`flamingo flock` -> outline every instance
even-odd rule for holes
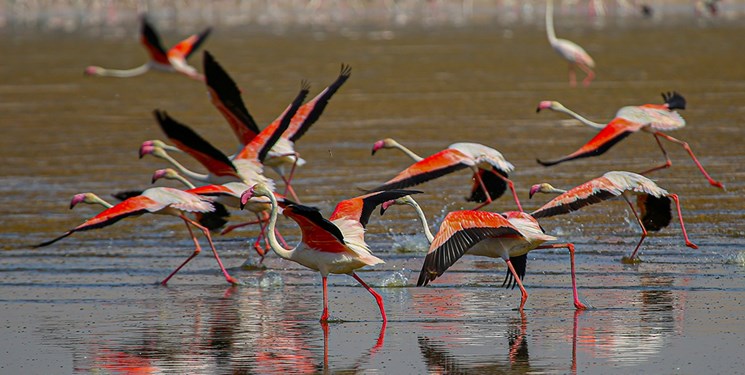
[[[242,98],[242,90],[212,53],[203,53],[203,75],[185,61],[203,43],[210,30],[191,36],[166,52],[152,24],[143,16],[141,39],[152,59],[143,65],[125,72],[90,66],[84,71],[91,75],[129,77],[154,69],[180,73],[204,83],[209,99],[235,135],[240,150],[229,156],[165,110],[156,108],[152,114],[166,138],[142,141],[139,151],[140,159],[148,155],[161,159],[172,167],[154,171],[151,182],[166,179],[181,181],[185,188],[153,187],[140,192],[130,192],[114,205],[91,193],[75,194],[69,208],[81,203],[104,206],[102,212],[59,236],[36,246],[48,246],[74,233],[107,227],[123,219],[148,213],[175,216],[185,223],[195,247],[189,256],[160,282],[165,285],[200,252],[201,248],[192,228],[198,228],[206,238],[222,273],[230,284],[240,284],[224,267],[212,240],[211,231],[222,230],[223,234],[246,225],[260,225],[259,233],[252,246],[262,260],[271,251],[281,258],[292,261],[321,274],[323,299],[322,322],[329,321],[327,276],[331,274],[346,274],[352,277],[374,297],[384,323],[388,321],[382,296],[360,278],[355,271],[384,262],[365,241],[365,228],[378,206],[381,214],[395,205],[412,206],[416,212],[429,244],[416,285],[425,286],[433,283],[465,255],[501,258],[508,267],[503,286],[520,288],[521,298],[518,309],[522,311],[529,297],[524,284],[528,252],[533,250],[565,248],[569,251],[573,301],[575,309],[588,309],[590,305],[581,301],[577,288],[575,265],[575,245],[545,232],[538,220],[575,211],[583,207],[619,197],[627,202],[642,232],[640,239],[624,262],[638,263],[637,253],[648,234],[668,226],[672,219],[674,204],[686,246],[696,249],[685,228],[679,196],[660,187],[645,175],[673,165],[661,143],[661,139],[683,146],[711,186],[724,188],[706,172],[687,143],[662,132],[685,127],[685,121],[677,111],[686,108],[685,98],[677,92],[663,93],[664,103],[622,107],[607,125],[591,121],[555,101],[540,101],[537,111],[548,109],[566,114],[597,130],[597,134],[576,152],[552,161],[536,160],[545,167],[577,159],[601,155],[629,134],[642,131],[654,136],[666,160],[665,164],[641,172],[611,171],[568,190],[557,189],[548,183],[537,183],[529,189],[529,199],[540,193],[559,195],[532,212],[524,212],[514,182],[507,176],[516,169],[498,150],[487,145],[457,141],[441,151],[426,157],[420,156],[389,137],[373,142],[372,155],[382,149],[397,149],[413,160],[413,164],[358,196],[341,200],[327,219],[317,208],[302,203],[292,182],[298,168],[307,163],[295,148],[297,142],[320,118],[332,98],[351,76],[352,67],[342,64],[338,77],[315,97],[305,102],[311,86],[303,81],[299,92],[277,119],[262,128],[254,119]],[[472,173],[466,201],[475,203],[472,209],[448,212],[433,235],[428,225],[428,216],[412,196],[426,191],[426,182],[468,168]],[[553,26],[553,3],[547,0],[546,23],[550,43],[559,54],[570,62],[570,84],[576,84],[575,66],[588,73],[583,82],[587,86],[594,78],[592,58],[577,44],[556,37]],[[225,226],[227,213],[210,228],[201,222],[224,206],[234,211],[247,210],[255,216],[255,220]],[[280,213],[294,221],[302,232],[299,244],[291,247],[280,234],[277,222]],[[502,196],[509,188],[516,210],[498,213],[483,210]],[[207,172],[192,171],[175,158],[185,154],[196,160]],[[265,166],[274,169],[285,189],[280,193],[273,179],[265,174]],[[418,185],[422,190],[404,190]]]

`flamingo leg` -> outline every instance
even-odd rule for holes
[[[595,75],[594,71],[590,68],[587,66],[583,64],[577,64],[578,67],[583,70],[586,74],[586,76],[582,83],[585,87],[589,86],[590,82],[594,79]]]
[[[204,234],[207,239],[216,260],[219,266],[227,281],[232,284],[237,284],[238,280],[229,275],[222,262],[217,252],[208,229],[194,221],[182,215],[181,214],[182,219],[193,225],[201,230]]]
[[[478,210],[492,202],[492,199],[485,185],[478,172],[478,168],[474,171],[474,175],[485,195],[486,199],[486,201],[473,209],[474,211]],[[519,207],[519,202],[518,205]]]
[[[514,187],[514,183],[509,179],[505,177],[498,173],[495,173],[498,177],[505,181],[509,187],[513,195],[513,199],[514,199],[519,211],[523,213],[523,210],[521,204],[517,195]]]
[[[624,195],[622,195],[628,204],[632,211],[636,219],[642,230],[642,235],[639,241],[631,255],[628,259],[628,263],[629,262],[633,263],[636,254],[642,243],[648,235],[647,231],[637,213],[633,205],[624,193]]]
[[[688,153],[698,168],[712,186],[718,187],[723,189],[724,188],[723,184],[713,179],[705,170],[694,154],[687,142],[681,141],[675,138],[661,132],[655,132],[656,137],[658,135],[674,143],[681,145]]]
[[[299,199],[294,190],[291,184],[292,179],[293,179],[299,157],[299,153],[288,154],[294,156],[294,161],[292,166],[288,177],[282,176],[286,187],[285,194],[289,191],[290,194],[296,202],[301,203],[300,199]]]
[[[507,265],[519,287],[521,292],[521,303],[519,309],[519,311],[523,311],[523,308],[527,300],[528,296],[528,294],[523,285],[512,263],[509,259],[504,260],[506,261]]]
[[[257,221],[253,221],[242,223],[237,224],[226,227],[221,233],[221,235],[224,235],[238,228],[242,227],[256,224],[260,224],[264,220],[255,220]]]
[[[580,300],[576,285],[575,257],[575,246],[571,243],[564,243],[562,244],[556,244],[542,245],[535,248],[538,249],[547,249],[566,248],[569,250],[570,254],[571,276],[573,293],[574,305],[576,309],[587,309],[588,305],[583,304]]]
[[[686,245],[687,246],[694,249],[698,249],[698,246],[691,242],[689,239],[683,222],[682,213],[679,201],[677,194],[672,194],[668,196],[671,197],[675,202],[682,231],[685,239]]]
[[[328,320],[328,301],[327,280],[327,276],[322,276],[323,294],[323,311],[320,320],[321,323],[326,323]]]
[[[260,244],[262,239],[266,238],[265,234],[265,230],[267,225],[266,221],[257,213],[257,216],[260,227],[260,232],[256,239],[253,246],[255,250],[260,257],[261,258],[259,263],[262,263],[265,256],[264,248]]]
[[[662,152],[665,157],[666,161],[665,163],[659,166],[655,167],[652,168],[640,173],[640,174],[645,175],[654,171],[671,167],[672,163],[657,134],[653,133],[654,136],[656,141]]]
[[[161,285],[165,286],[172,277],[192,259],[196,256],[201,252],[201,248],[196,237],[193,233],[188,221],[184,216],[180,217],[183,219],[189,233],[195,245],[195,249],[193,253],[181,264],[173,271],[163,280],[161,281]]]
[[[352,272],[350,275],[354,277],[359,283],[373,295],[379,307],[382,317],[384,324],[387,320],[386,314],[384,308],[382,296],[381,296],[373,289],[364,282],[356,273]]]
[[[576,74],[574,66],[576,64],[572,63],[569,63],[569,82],[571,87],[576,87]]]
[[[324,321],[321,321],[321,325],[324,337],[324,351],[323,364],[324,374],[328,373],[328,348],[329,328],[328,323]]]

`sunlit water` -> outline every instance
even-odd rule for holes
[[[638,266],[619,262],[638,242],[639,230],[623,202],[613,201],[540,222],[549,233],[576,244],[580,297],[596,309],[576,313],[572,305],[567,251],[531,252],[525,284],[530,294],[524,314],[518,313],[519,291],[501,288],[505,262],[466,256],[427,288],[414,287],[427,246],[412,209],[393,206],[381,219],[376,212],[368,225],[367,242],[386,263],[358,273],[384,296],[389,322],[383,327],[373,298],[348,275],[330,276],[331,322],[326,333],[318,321],[321,310],[321,276],[269,254],[264,271],[242,268],[257,232],[253,227],[215,238],[221,257],[242,286],[228,287],[208,251],[201,254],[165,287],[156,284],[192,252],[189,238],[177,218],[146,216],[125,220],[105,229],[78,233],[48,248],[30,249],[32,245],[53,238],[98,212],[96,207],[66,208],[73,194],[90,190],[102,195],[150,186],[151,172],[165,165],[151,156],[138,161],[137,149],[143,140],[163,138],[151,112],[162,108],[228,153],[236,149],[232,133],[209,101],[203,84],[174,75],[153,73],[130,79],[82,77],[82,69],[89,64],[124,68],[138,65],[146,58],[135,37],[101,38],[78,34],[10,34],[1,39],[0,136],[3,262],[0,266],[0,373],[307,373],[312,372],[425,373],[500,372],[730,373],[742,370],[745,262],[742,149],[745,91],[741,26],[729,23],[687,27],[632,21],[626,26],[557,26],[561,35],[581,43],[596,58],[598,79],[588,88],[569,88],[565,64],[550,50],[540,25],[386,30],[362,29],[353,33],[268,33],[250,29],[218,29],[204,45],[241,85],[247,105],[261,125],[273,120],[293,97],[303,78],[311,81],[313,95],[334,80],[342,62],[352,65],[352,76],[332,100],[321,119],[296,145],[308,164],[297,171],[295,185],[302,201],[330,213],[335,203],[386,180],[410,163],[394,151],[369,152],[375,140],[391,136],[425,156],[458,141],[476,141],[499,149],[517,168],[511,176],[527,210],[546,200],[527,201],[528,187],[543,180],[567,188],[611,170],[641,171],[664,160],[650,135],[633,134],[602,156],[545,168],[534,162],[572,152],[595,133],[554,113],[534,113],[537,102],[554,98],[598,121],[608,120],[620,106],[660,102],[659,92],[677,90],[688,98],[687,127],[671,134],[689,142],[708,172],[727,186],[726,192],[710,187],[681,148],[667,145],[674,167],[652,175],[662,187],[680,195],[688,233],[700,250],[685,248],[677,221],[645,241]],[[449,210],[472,207],[463,200],[470,186],[466,171],[422,185],[418,199],[435,227]],[[300,234],[290,220],[280,220],[282,231],[294,243]],[[504,196],[488,209],[511,210],[515,205]],[[167,44],[184,35],[164,32]],[[235,211],[235,221],[252,217]],[[201,70],[199,54],[191,62]]]

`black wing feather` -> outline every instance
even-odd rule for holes
[[[257,135],[261,131],[256,122],[248,110],[241,96],[241,91],[235,82],[208,51],[204,51],[203,63],[204,67],[206,83],[218,96],[220,100],[230,112],[238,118],[244,126]]]
[[[344,243],[344,239],[343,234],[339,228],[334,223],[323,217],[318,208],[295,203],[287,204],[287,208],[291,209],[292,212],[304,217],[315,223],[320,227],[329,232],[341,242]]]
[[[558,164],[567,161],[576,159],[596,156],[600,155],[604,153],[617,143],[634,132],[623,132],[614,138],[608,141],[599,147],[590,151],[580,154],[568,157],[565,157],[558,159],[550,161],[543,161],[539,159],[536,159],[538,163],[544,166],[550,166]]]
[[[262,162],[264,161],[267,155],[270,150],[285,131],[286,131],[290,124],[292,119],[302,104],[309,91],[310,86],[305,80],[301,84],[301,89],[296,97],[281,119],[280,123],[273,133],[270,136],[260,150],[258,154],[258,160]]]
[[[497,174],[498,174],[508,179],[508,174],[495,168],[492,168],[492,171],[487,171],[480,168],[478,172],[483,182],[487,189],[492,200],[495,200],[503,195],[507,188],[507,184],[503,179],[498,177]],[[471,196],[466,198],[466,201],[471,202],[486,202],[486,195],[478,182],[474,180],[474,183]]]
[[[669,225],[672,219],[672,215],[671,198],[664,196],[657,198],[649,194],[645,195],[639,195],[637,199],[637,203],[639,206],[643,205],[643,214],[641,218],[642,223],[645,229],[649,231],[658,231]]]
[[[365,228],[374,209],[379,205],[390,200],[394,200],[409,195],[422,193],[422,191],[412,190],[388,190],[363,198],[363,207],[359,220],[363,227]]]
[[[381,185],[368,191],[370,192],[381,191],[395,189],[401,189],[417,185],[440,177],[448,174],[468,167],[466,164],[461,163],[452,165],[441,169],[432,170],[426,173],[419,174],[402,180]]]
[[[290,141],[295,142],[303,136],[309,129],[320,117],[332,96],[336,93],[339,88],[344,84],[351,74],[351,66],[343,64],[341,66],[341,72],[337,79],[329,86],[325,89],[319,97],[312,99],[315,100],[315,104],[310,112],[297,131],[290,137]]]
[[[188,59],[204,42],[211,32],[213,28],[209,27],[199,33],[197,37],[197,41],[194,43],[189,51],[185,56],[185,59]]]
[[[549,217],[557,215],[564,214],[574,211],[586,206],[604,201],[617,196],[606,190],[598,190],[597,192],[584,198],[569,203],[551,207],[549,208],[537,210],[530,214],[535,218]]]
[[[145,37],[149,44],[156,48],[165,56],[168,54],[162,44],[159,36],[147,18],[143,14],[142,21],[141,34]]]
[[[510,257],[510,261],[512,264],[520,280],[523,281],[526,273],[527,254],[523,254],[523,255],[515,257]],[[512,273],[508,267],[502,286],[506,288],[513,288],[517,285],[517,281]]]

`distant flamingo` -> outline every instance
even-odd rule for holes
[[[70,209],[74,208],[77,204],[83,203],[95,205],[96,204],[103,206],[105,208],[112,208],[113,206],[112,204],[104,200],[97,195],[91,192],[86,192],[88,193],[83,193],[75,194],[72,199],[70,205]]]
[[[300,107],[293,117],[289,126],[282,135],[272,147],[264,160],[263,164],[275,170],[285,183],[286,190],[285,194],[289,193],[295,201],[299,200],[291,184],[296,166],[303,166],[305,162],[294,149],[294,143],[302,137],[319,118],[323,112],[330,99],[349,77],[351,73],[351,67],[342,63],[340,75],[334,82],[315,97]],[[203,60],[206,79],[212,103],[227,120],[240,143],[244,146],[248,146],[253,138],[260,133],[259,128],[242,100],[241,91],[234,81],[209,52],[205,51]],[[279,117],[264,130],[270,131],[281,125]],[[289,168],[289,173],[284,169]]]
[[[359,268],[385,262],[372,254],[364,239],[364,229],[374,208],[382,203],[417,191],[397,190],[372,193],[342,201],[338,204],[328,220],[324,219],[317,208],[296,204],[289,204],[282,213],[293,220],[300,226],[302,233],[302,242],[292,249],[288,249],[279,244],[274,232],[278,215],[278,204],[273,192],[264,184],[257,184],[242,194],[241,204],[256,196],[269,197],[272,206],[267,234],[271,248],[281,257],[298,263],[306,267],[320,272],[322,277],[324,306],[320,321],[324,322],[328,321],[328,307],[327,278],[328,274],[347,274],[353,277],[374,296],[379,307],[383,321],[387,321],[381,296],[365,283],[354,271]]]
[[[611,171],[567,191],[555,188],[547,183],[532,185],[530,192],[530,197],[539,192],[561,194],[532,213],[533,217],[539,218],[568,213],[589,205],[597,203],[620,196],[627,202],[642,230],[641,238],[630,257],[622,259],[625,263],[635,263],[635,256],[642,243],[647,236],[647,231],[658,231],[667,226],[672,218],[670,199],[675,201],[680,224],[686,244],[689,248],[698,249],[696,245],[689,240],[684,224],[678,195],[669,193],[660,187],[651,180],[639,174],[623,171]],[[633,195],[637,196],[637,206],[641,212],[640,216],[629,199]]]
[[[576,77],[575,66],[578,67],[586,73],[586,77],[583,81],[583,86],[588,86],[595,76],[595,74],[592,69],[595,65],[594,61],[590,55],[580,46],[573,42],[565,39],[560,39],[556,37],[553,21],[553,0],[548,0],[546,7],[546,26],[549,42],[554,50],[563,58],[569,62],[569,81],[571,86],[576,86]]]
[[[511,180],[507,178],[507,174],[513,170],[514,166],[505,159],[501,153],[494,149],[477,143],[454,143],[444,150],[425,158],[420,157],[390,138],[375,142],[372,153],[383,148],[395,148],[401,150],[416,161],[416,162],[382,185],[370,190],[371,192],[409,187],[432,180],[458,170],[470,167],[474,171],[473,179],[475,180],[470,197],[466,198],[467,201],[483,202],[473,210],[478,210],[503,194],[507,186],[509,186],[518,209],[523,211]]]
[[[661,143],[660,137],[682,146],[688,153],[701,172],[712,186],[723,188],[721,183],[712,179],[695,156],[687,142],[681,141],[662,132],[661,130],[676,130],[685,126],[685,121],[674,109],[685,109],[686,101],[680,94],[675,92],[662,95],[666,103],[662,105],[648,104],[637,107],[624,107],[618,111],[616,118],[602,128],[599,133],[579,149],[573,153],[559,159],[548,161],[536,160],[544,166],[551,166],[570,160],[600,155],[627,136],[635,132],[644,131],[653,135],[663,153],[666,160],[665,164],[649,169],[640,174],[646,174],[661,169],[668,168],[673,165]]]
[[[414,208],[423,227],[424,232],[431,246],[425,263],[417,285],[421,286],[441,275],[462,255],[475,255],[496,258],[503,258],[508,264],[508,271],[502,286],[507,287],[519,285],[521,290],[521,311],[527,299],[527,293],[521,283],[525,275],[527,260],[527,252],[536,249],[546,249],[567,248],[570,253],[571,273],[574,305],[578,309],[585,309],[589,307],[580,301],[576,285],[574,256],[576,251],[572,243],[542,245],[544,242],[557,239],[546,234],[535,219],[529,213],[513,211],[498,214],[482,215],[456,214],[451,220],[446,217],[447,227],[444,221],[440,228],[440,248],[434,248],[432,244],[436,241],[429,228],[426,217],[417,202],[409,195],[381,204],[381,213],[392,205],[408,205]],[[501,225],[502,220],[490,221],[492,215],[501,216],[518,231],[519,236],[511,235],[490,237],[491,233],[497,233],[499,230],[489,225]],[[457,242],[462,240],[466,242],[459,244],[442,244],[442,242]],[[480,240],[478,236],[486,236]],[[425,267],[428,272],[425,276]]]
[[[198,73],[196,69],[188,64],[186,60],[204,41],[212,29],[208,28],[199,34],[193,35],[177,44],[167,51],[165,49],[161,43],[160,38],[154,28],[149,22],[145,16],[141,17],[142,24],[140,41],[146,48],[150,56],[150,60],[144,64],[138,67],[126,70],[107,69],[97,66],[90,66],[85,69],[85,74],[88,75],[118,77],[124,78],[137,76],[143,74],[152,69],[161,71],[182,73],[193,79],[203,81],[204,77]]]
[[[239,282],[228,274],[220,259],[212,241],[209,230],[185,215],[186,212],[211,212],[215,209],[210,202],[199,196],[176,189],[164,187],[146,189],[140,196],[133,197],[108,208],[89,220],[54,239],[41,243],[36,247],[43,247],[54,243],[76,232],[102,228],[113,224],[122,219],[132,216],[137,216],[147,213],[176,216],[184,221],[195,245],[195,250],[189,257],[160,283],[165,286],[170,279],[174,275],[192,259],[201,252],[201,248],[189,225],[190,224],[202,231],[207,239],[217,262],[227,281],[234,284]],[[71,203],[71,207],[92,197],[85,195],[82,198],[76,195]]]

